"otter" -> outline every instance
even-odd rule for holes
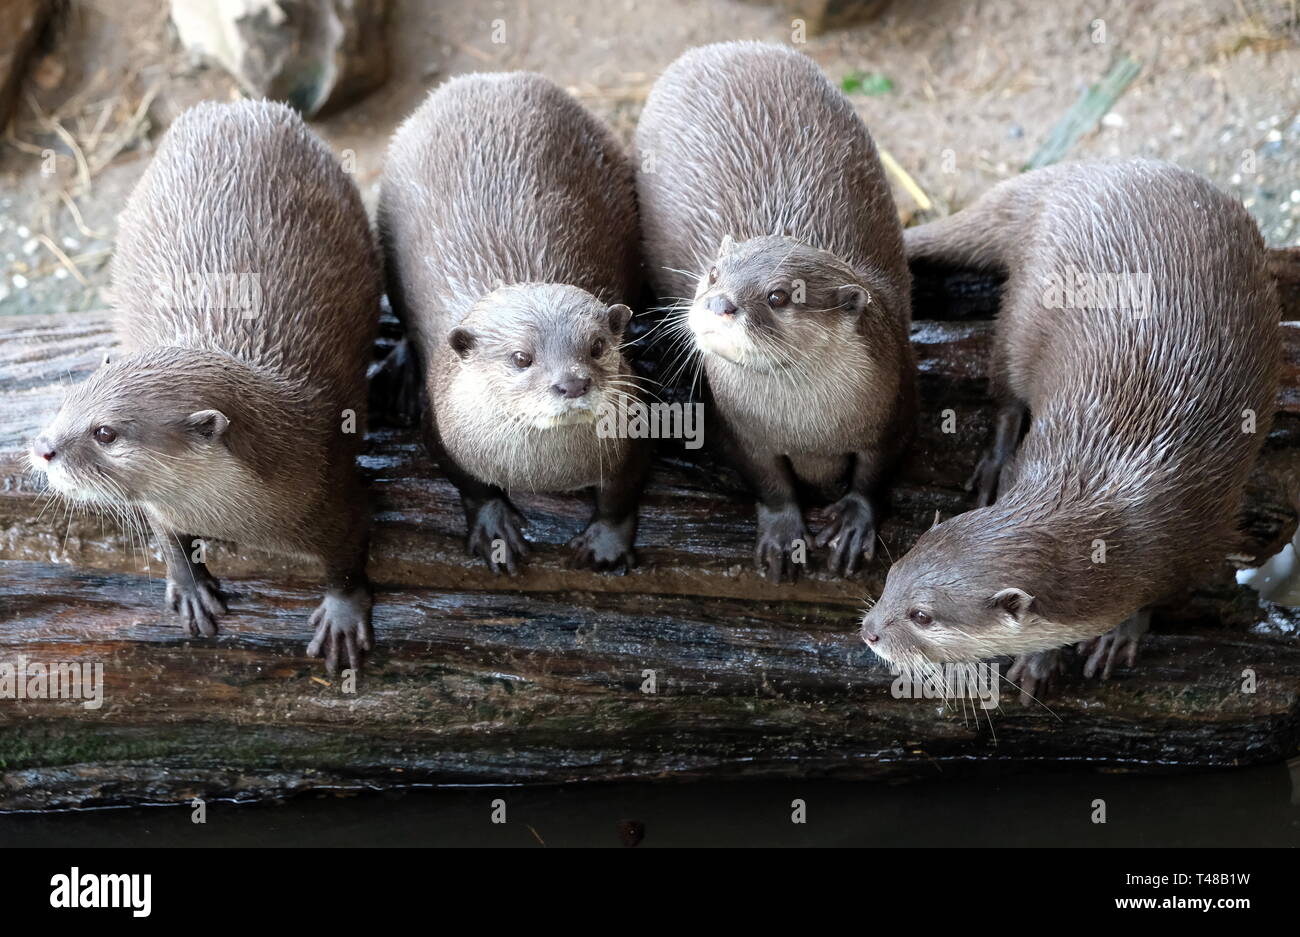
[[[116,331],[123,350],[70,392],[61,409],[32,445],[30,460],[55,492],[76,503],[144,512],[162,546],[167,566],[167,601],[191,636],[213,636],[227,605],[196,538],[216,538],[319,558],[325,568],[326,594],[309,621],[316,630],[307,650],[335,673],[342,658],[355,670],[373,645],[370,587],[366,575],[369,512],[354,463],[364,434],[367,398],[365,372],[377,327],[382,284],[378,253],[358,191],[324,143],[287,106],[246,101],[232,104],[199,104],[175,120],[122,213],[111,275]]]
[[[900,666],[1016,655],[1010,679],[1022,679],[1026,699],[1061,667],[1060,647],[1080,641],[1086,677],[1107,677],[1118,659],[1132,665],[1153,604],[1234,551],[1235,521],[1246,480],[1271,422],[1279,376],[1279,303],[1261,236],[1246,210],[1199,175],[1162,162],[1069,163],[1032,172],[996,186],[963,212],[907,231],[911,261],[986,268],[1007,273],[995,335],[993,387],[1002,402],[994,443],[975,471],[980,507],[933,526],[889,571],[883,594],[863,620],[862,635],[876,654]]]
[[[677,59],[654,84],[637,126],[638,186],[647,266],[660,297],[674,304],[667,319],[703,358],[714,444],[732,459],[757,497],[756,564],[772,581],[798,578],[800,553],[809,540],[798,496],[803,486],[832,501],[829,522],[812,543],[831,548],[828,567],[833,574],[852,575],[875,555],[876,530],[889,474],[910,442],[915,414],[915,365],[910,344],[910,280],[897,213],[872,138],[852,107],[809,58],[784,47],[755,42],[730,42],[696,48]]]
[[[508,491],[566,492],[595,487],[595,509],[588,526],[570,542],[573,565],[624,572],[636,562],[633,543],[648,455],[644,443],[601,431],[603,416],[636,399],[638,386],[621,346],[632,311],[626,303],[638,286],[637,221],[632,168],[609,130],[557,85],[535,73],[465,75],[444,83],[398,128],[390,144],[381,183],[378,225],[387,260],[390,298],[412,341],[424,375],[426,440],[434,456],[458,490],[466,513],[469,551],[496,572],[515,574],[529,549],[522,516],[509,499]]]

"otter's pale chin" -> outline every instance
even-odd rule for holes
[[[534,421],[534,427],[538,429],[549,429],[567,426],[594,424],[597,418],[595,410],[587,408],[574,408],[555,414],[550,414],[538,417]]]

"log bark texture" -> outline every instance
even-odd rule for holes
[[[753,507],[731,470],[672,441],[663,443],[642,509],[638,568],[623,577],[568,570],[563,546],[588,517],[588,499],[564,496],[519,497],[538,550],[518,579],[498,578],[464,555],[464,518],[455,492],[429,461],[416,433],[392,407],[392,383],[376,379],[376,420],[363,466],[371,481],[376,523],[370,571],[377,588],[375,622],[380,647],[352,695],[303,655],[319,572],[308,564],[220,543],[209,547],[209,563],[232,597],[217,640],[190,640],[163,611],[163,565],[153,547],[99,515],[73,514],[39,491],[22,458],[27,442],[58,405],[63,387],[84,377],[113,345],[107,315],[0,318],[0,661],[103,661],[107,700],[97,711],[70,700],[0,700],[0,809],[18,810],[208,798],[266,798],[312,789],[367,789],[423,784],[762,776],[907,777],[1048,764],[1159,772],[1289,759],[1300,747],[1300,643],[1296,610],[1263,604],[1234,581],[1228,554],[1269,557],[1293,535],[1300,491],[1300,298],[1291,289],[1278,335],[1288,360],[1278,416],[1242,509],[1243,542],[1225,545],[1221,574],[1160,606],[1137,666],[1100,685],[1070,676],[1045,706],[1021,707],[1006,686],[1000,708],[987,712],[891,696],[892,676],[875,662],[855,632],[866,595],[878,593],[890,555],[900,556],[933,519],[969,508],[963,484],[992,433],[986,364],[999,283],[968,272],[918,269],[913,337],[921,372],[922,412],[918,442],[896,488],[879,558],[858,581],[831,580],[816,571],[795,585],[769,585],[753,571]],[[651,378],[670,371],[652,346],[640,352],[640,365]],[[375,351],[378,360],[398,338],[391,321]],[[956,432],[943,433],[945,410],[952,410]],[[652,671],[657,692],[643,692]]]

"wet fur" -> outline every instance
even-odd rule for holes
[[[647,268],[663,301],[689,308],[695,344],[712,352],[701,308],[717,297],[730,297],[742,310],[746,327],[736,360],[706,352],[703,364],[721,436],[743,451],[742,467],[764,510],[785,514],[795,534],[797,508],[786,471],[830,497],[848,490],[872,500],[911,438],[915,404],[915,367],[909,342],[910,282],[896,210],[872,140],[848,101],[806,56],[777,45],[734,41],[695,49],[676,60],[654,85],[637,127],[638,182]],[[804,280],[808,292],[804,306],[770,310],[765,299],[772,283]],[[870,299],[858,315],[840,307],[845,286],[859,286]],[[707,282],[711,267],[719,271],[716,285]]]
[[[636,203],[631,165],[608,129],[554,83],[534,73],[469,75],[445,82],[399,128],[390,144],[381,191],[379,216],[394,307],[410,333],[425,373],[430,443],[465,499],[473,539],[479,505],[505,497],[499,489],[565,491],[596,485],[600,491],[640,486],[641,446],[624,439],[598,437],[594,423],[543,429],[536,425],[562,411],[549,389],[555,381],[574,375],[592,380],[591,404],[636,396],[632,372],[619,347],[626,320],[611,319],[610,308],[633,297],[639,282]],[[535,364],[521,373],[510,370],[509,357],[516,350],[532,354]],[[473,347],[460,354],[448,341],[455,329],[474,337]],[[587,351],[598,338],[607,348],[597,359]],[[621,515],[636,493],[623,491]]]
[[[949,519],[930,531],[891,569],[883,596],[867,617],[867,626],[886,635],[881,651],[896,661],[918,656],[954,660],[1041,651],[1100,635],[1180,587],[1234,550],[1242,490],[1272,420],[1279,373],[1277,326],[1281,312],[1260,234],[1244,208],[1198,175],[1161,162],[1069,163],[1004,182],[960,214],[907,232],[910,259],[1007,271],[996,336],[993,382],[1005,401],[1027,405],[1032,418],[1028,432],[1000,476],[996,503]],[[1054,309],[1042,304],[1054,276],[1071,267],[1081,271],[1150,273],[1155,298],[1143,319],[1117,309]],[[990,599],[1005,587],[1023,590],[1033,601],[1011,615]],[[934,608],[935,625],[918,629],[906,616],[915,607]],[[1107,544],[1106,564],[1091,563],[1094,538]],[[1256,433],[1241,431],[1246,408],[1257,413]]]
[[[363,588],[367,515],[355,468],[366,417],[365,369],[375,334],[381,283],[377,252],[357,190],[326,146],[284,105],[262,102],[198,105],[175,120],[123,211],[112,268],[112,300],[122,352],[71,393],[46,436],[60,453],[48,468],[92,500],[104,503],[126,501],[143,508],[170,551],[169,539],[198,536],[305,554],[322,560],[331,587],[351,592]],[[184,300],[167,306],[167,290],[181,278],[195,274],[255,274],[260,294],[258,312],[248,319],[241,309],[201,308]],[[230,422],[225,431],[208,438],[186,422],[191,413],[218,409]],[[120,437],[102,448],[89,435],[100,424],[117,428]],[[344,409],[356,412],[356,432],[343,433]],[[180,572],[207,575],[201,566]]]

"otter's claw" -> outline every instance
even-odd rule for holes
[[[511,575],[517,574],[520,562],[529,552],[528,543],[521,531],[527,524],[519,511],[503,498],[495,498],[480,506],[471,521],[467,544],[468,554],[482,558],[496,575],[505,570]]]
[[[1003,465],[990,448],[982,454],[971,476],[967,481],[965,487],[966,491],[976,493],[976,503],[978,507],[988,507],[994,502]]]
[[[218,581],[201,566],[194,566],[183,579],[167,579],[166,601],[169,608],[179,614],[183,626],[190,637],[214,637],[218,631],[217,618],[227,612],[227,607],[220,592]]]
[[[772,511],[759,503],[758,508],[758,534],[755,553],[756,562],[760,572],[773,582],[793,581],[798,578],[800,568],[804,563],[809,537],[797,505],[777,511]]]
[[[1100,636],[1077,644],[1077,650],[1085,655],[1084,676],[1090,679],[1097,676],[1100,668],[1100,680],[1109,679],[1115,662],[1123,655],[1125,666],[1134,667],[1141,636],[1149,629],[1150,613],[1144,609],[1131,616],[1114,629]]]
[[[832,551],[828,563],[828,569],[834,575],[851,576],[861,568],[864,561],[869,562],[874,558],[876,533],[873,508],[866,498],[856,493],[846,495],[828,509],[829,522],[816,537],[815,546],[820,549],[829,545]]]
[[[1020,688],[1020,704],[1028,706],[1050,693],[1056,682],[1056,678],[1064,669],[1061,649],[1054,649],[1018,657],[1006,675],[1007,682]]]
[[[324,657],[327,671],[331,674],[338,674],[340,659],[345,657],[349,668],[359,672],[366,653],[374,647],[373,631],[370,619],[372,600],[368,589],[359,589],[347,594],[329,593],[313,613],[308,623],[317,630],[307,648],[307,655],[311,657]]]
[[[622,575],[637,564],[632,542],[634,533],[632,518],[616,524],[597,518],[586,529],[569,541],[568,545],[573,552],[569,562],[570,567],[590,568],[599,571],[618,570]]]

